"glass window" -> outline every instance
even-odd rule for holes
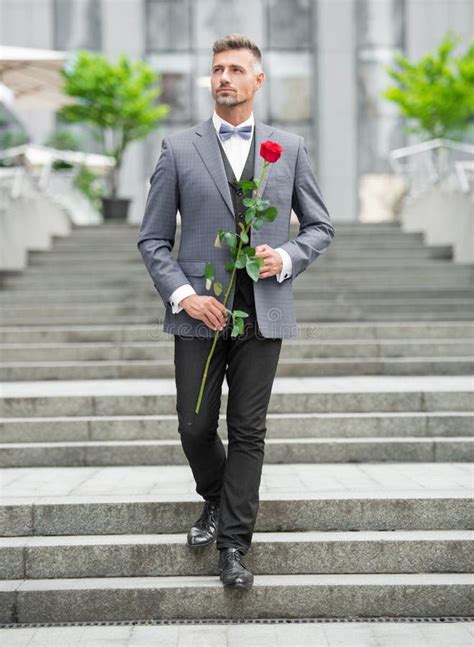
[[[359,46],[369,47],[374,46],[383,47],[400,46],[402,42],[404,23],[404,10],[403,3],[398,0],[359,0],[358,9],[356,12],[356,33]]]
[[[269,0],[267,4],[268,44],[268,48],[273,49],[304,49],[311,47],[313,30],[312,19],[311,4],[310,0]]]
[[[196,14],[193,21],[194,33],[194,46],[200,49],[210,50],[214,41],[231,33],[242,33],[254,40],[261,49],[265,46],[263,42],[263,10],[262,3],[255,0],[217,0],[197,0],[192,4]]]
[[[189,49],[191,45],[190,40],[190,15],[189,0],[147,0],[146,9],[146,42],[148,51],[163,51],[184,50]]]
[[[358,128],[359,136],[359,173],[381,173],[391,172],[389,163],[387,157],[387,152],[404,145],[404,136],[399,119],[392,117],[387,117],[369,118],[365,117],[360,119]]]
[[[62,50],[86,49],[99,50],[101,46],[101,25],[100,4],[94,0],[70,0],[68,3],[61,0],[56,0],[54,6],[55,43],[57,49]]]
[[[294,122],[307,122],[311,120],[311,93],[312,89],[311,68],[310,62],[311,58],[309,53],[287,52],[283,53],[269,52],[264,56],[264,69],[267,74],[266,83],[269,87],[269,95],[270,117],[271,121]]]
[[[193,95],[194,91],[192,81],[192,63],[191,54],[168,54],[152,55],[147,58],[148,63],[161,75],[160,85],[162,92],[160,96],[160,101],[170,105],[171,109],[166,120],[168,122],[190,122],[192,118]]]

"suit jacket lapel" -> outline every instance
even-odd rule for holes
[[[234,210],[228,182],[214,126],[211,118],[199,125],[195,132],[197,136],[193,142],[206,168],[223,198],[234,219],[235,217]]]

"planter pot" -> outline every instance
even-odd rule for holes
[[[123,198],[102,198],[102,212],[105,221],[127,221],[129,207],[131,200]]]

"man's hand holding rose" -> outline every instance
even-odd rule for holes
[[[257,245],[255,255],[263,258],[265,262],[264,266],[260,268],[259,278],[262,279],[268,278],[277,274],[282,270],[283,262],[279,253],[267,244]]]

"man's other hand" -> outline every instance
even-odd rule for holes
[[[194,294],[187,297],[181,300],[180,304],[188,314],[192,317],[202,321],[209,327],[214,330],[222,330],[226,323],[228,316],[225,311],[225,307],[222,303],[212,296],[198,295]]]
[[[266,264],[260,268],[259,279],[264,279],[278,274],[283,269],[283,262],[279,253],[269,245],[263,244],[256,247],[256,251],[255,256],[263,258]]]

